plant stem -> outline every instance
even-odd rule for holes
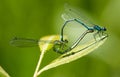
[[[39,59],[38,63],[35,70],[33,77],[37,77],[38,75],[37,74],[41,64],[43,57],[45,52],[43,51],[42,51],[40,56]]]
[[[37,75],[39,75],[44,71],[41,70],[37,72]]]

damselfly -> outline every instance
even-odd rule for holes
[[[93,37],[95,40],[96,42],[98,37],[98,39],[103,39],[101,37],[103,36],[108,37],[108,34],[104,32],[107,30],[105,27],[98,26],[100,25],[93,24],[88,20],[90,19],[85,19],[86,17],[81,14],[83,13],[80,13],[75,9],[67,5],[66,7],[65,5],[65,11],[62,15],[62,17],[65,21],[65,22],[62,27],[61,30],[61,39],[59,40],[64,41],[63,38],[64,40],[64,32],[65,28],[67,25],[68,24],[72,22],[77,22],[75,23],[81,24],[77,26],[81,26],[85,28],[86,30],[85,29],[81,35],[80,36],[78,31],[77,35],[78,33],[78,37],[76,41],[74,42],[73,43],[68,50],[72,50],[74,48],[80,43],[83,38],[85,38],[85,37],[88,33],[92,33]],[[73,24],[74,27],[77,25]],[[81,29],[80,27],[79,32]],[[74,35],[71,36],[74,37]],[[75,32],[77,31],[72,31]],[[69,24],[68,26],[70,26]]]
[[[87,34],[92,33],[92,34],[94,37],[95,41],[97,41],[97,37],[96,36],[98,35],[100,40],[101,38],[102,40],[101,36],[103,36],[107,37],[108,35],[105,33],[106,29],[105,27],[101,27],[97,25],[91,24],[86,24],[89,22],[85,23],[87,22],[82,19],[80,19],[82,18],[73,11],[75,10],[71,8],[67,8],[67,13],[66,11],[63,15],[62,13],[62,16],[65,21],[65,22],[62,27],[61,30],[60,39],[56,40],[51,40],[53,41],[49,40],[35,40],[31,39],[19,38],[14,38],[11,42],[12,45],[19,47],[29,47],[38,45],[39,42],[41,42],[53,44],[53,50],[58,53],[63,54],[67,52],[68,52],[76,47],[80,43],[82,39],[84,39]],[[69,41],[70,37],[69,39],[65,39],[64,36],[65,31],[64,33],[64,31],[68,23],[72,23],[70,22],[76,22],[85,28],[87,29],[84,31],[83,30],[81,34],[77,33],[75,33],[79,35],[78,36],[75,40],[76,41],[72,41],[72,43],[73,44],[69,45],[70,39]],[[80,32],[81,30],[81,28],[77,28],[79,29]],[[71,36],[75,37],[74,35]],[[69,33],[71,34],[70,31]]]

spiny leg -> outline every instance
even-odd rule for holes
[[[104,32],[102,32],[103,37],[104,36],[108,36],[108,34]]]
[[[95,40],[95,42],[97,42],[97,38],[96,37],[98,33],[98,32],[94,34],[93,35],[93,36]]]
[[[102,39],[103,33],[103,31],[98,31],[99,38]]]
[[[97,32],[93,35],[96,42],[97,42],[97,36],[96,38],[97,34],[100,40],[101,39],[103,35],[103,32],[99,31]]]

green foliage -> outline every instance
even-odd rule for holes
[[[120,42],[120,21],[119,23],[120,17],[120,8],[119,10],[120,4],[120,0],[56,0],[25,0],[0,0],[0,65],[4,67],[5,67],[6,71],[12,76],[10,77],[32,77],[37,63],[40,52],[38,47],[28,48],[22,48],[22,49],[15,47],[13,47],[9,45],[9,41],[15,36],[29,38],[38,39],[43,36],[52,34],[56,34],[60,33],[60,29],[63,23],[63,21],[61,17],[61,13],[63,9],[64,3],[68,3],[72,6],[83,9],[89,13],[93,19],[97,21],[99,25],[104,26],[108,29],[107,30],[109,37],[104,45],[101,46],[101,47],[90,54],[89,55],[79,59],[78,60],[47,71],[46,72],[41,74],[41,77],[48,77],[46,76],[53,77],[119,77],[120,75],[120,58],[119,54],[120,54],[119,50]],[[51,54],[46,54],[46,57],[50,59],[55,57],[59,55],[57,54],[51,50],[51,51],[47,52]],[[43,65],[47,64],[49,60],[45,58],[45,59]]]
[[[101,39],[99,41],[95,42],[94,40],[90,40],[89,42],[85,44],[80,46],[76,46],[75,48],[67,53],[64,54],[52,61],[52,62],[41,69],[39,70],[37,75],[39,75],[43,72],[49,69],[59,66],[64,64],[69,63],[84,56],[88,54],[100,46],[105,42],[106,38],[105,36],[101,38],[103,38],[105,38],[101,40]],[[50,46],[48,45],[45,44],[45,45],[40,48],[44,51],[42,51],[40,56],[43,56],[44,54],[43,55],[41,54],[46,52],[44,50],[50,49],[48,47]],[[45,47],[47,49],[44,49]],[[70,54],[73,53],[75,54]],[[52,40],[54,40],[53,38]]]

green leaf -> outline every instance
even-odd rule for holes
[[[10,77],[6,71],[0,66],[0,77]]]
[[[39,76],[42,72],[47,70],[58,66],[64,64],[71,62],[86,55],[88,54],[100,46],[105,42],[107,36],[103,36],[97,41],[92,40],[87,43],[84,45],[78,46],[72,50],[67,53],[62,55],[53,61],[49,64],[42,68],[38,73]],[[75,54],[72,54],[73,53]]]

